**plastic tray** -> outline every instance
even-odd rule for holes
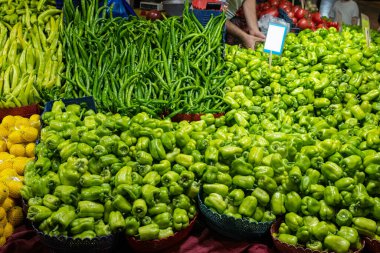
[[[183,240],[188,237],[197,220],[197,214],[191,221],[189,225],[186,229],[174,233],[174,235],[164,239],[158,240],[151,240],[143,241],[139,240],[134,237],[127,237],[127,241],[130,246],[134,251],[134,252],[145,253],[149,253],[158,252],[178,244],[179,243]]]
[[[38,104],[35,104],[27,106],[12,108],[5,109],[0,109],[0,121],[6,116],[11,115],[16,116],[16,115],[29,118],[31,116],[34,114],[40,114],[40,107]]]
[[[327,253],[327,251],[318,251],[312,250],[308,248],[304,248],[300,246],[296,246],[284,243],[279,240],[278,239],[274,234],[277,233],[282,221],[281,217],[280,219],[277,219],[275,223],[273,223],[270,229],[271,236],[275,246],[278,251],[278,252],[285,253],[319,253],[323,252]],[[363,246],[362,248],[355,251],[350,251],[347,253],[358,253],[362,252],[365,247],[366,243],[365,240],[362,240],[362,244]]]
[[[255,241],[263,238],[268,235],[268,232],[273,222],[251,222],[247,219],[238,219],[225,215],[221,215],[218,213],[212,211],[205,205],[202,200],[202,188],[198,195],[198,201],[199,209],[202,214],[205,218],[205,222],[209,228],[222,235],[235,240]]]
[[[376,240],[366,237],[363,239],[365,240],[366,252],[372,253],[376,253],[380,252],[380,241]]]

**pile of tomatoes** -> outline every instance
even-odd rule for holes
[[[285,0],[268,0],[268,2],[260,3],[256,6],[258,18],[262,16],[267,14],[271,15],[275,17],[279,17],[280,13],[279,9],[282,9],[283,11],[296,27],[298,27],[301,29],[308,29],[315,30],[319,28],[325,28],[334,27],[338,29],[339,26],[337,22],[333,22],[325,17],[321,17],[320,12],[312,12],[312,13],[298,5],[293,5],[292,2]]]

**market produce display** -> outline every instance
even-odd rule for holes
[[[135,236],[141,240],[162,239],[188,227],[196,212],[194,201],[199,189],[195,175],[190,168],[195,158],[191,155],[195,149],[193,145],[187,144],[181,136],[192,133],[193,125],[181,123],[177,125],[168,120],[153,119],[145,113],[140,113],[131,118],[117,114],[107,115],[83,108],[78,104],[65,105],[62,101],[55,101],[51,111],[42,114],[44,126],[41,131],[40,143],[36,147],[37,160],[28,164],[25,170],[25,185],[22,190],[22,195],[28,204],[28,217],[40,231],[51,236],[65,235],[75,238],[94,238],[122,232],[129,236]]]
[[[259,15],[288,16],[302,31],[298,34],[288,33],[281,57],[273,56],[270,63],[262,45],[258,45],[255,51],[234,46],[224,46],[225,15],[212,16],[204,27],[186,5],[182,17],[154,17],[158,12],[150,12],[147,19],[112,17],[112,6],[99,5],[99,1],[66,1],[63,10],[57,10],[53,0],[0,0],[0,109],[52,101],[52,108],[32,117],[6,116],[0,124],[0,246],[4,245],[16,226],[23,224],[22,196],[28,219],[41,236],[85,242],[81,239],[112,239],[119,234],[143,242],[171,238],[191,227],[197,216],[196,197],[216,216],[251,226],[274,223],[273,241],[297,247],[341,253],[362,249],[364,237],[380,242],[380,127],[380,33],[371,30],[371,42],[368,47],[361,27],[344,27],[337,33],[337,24],[321,18],[319,13],[310,4],[304,9],[285,0],[257,4]],[[169,118],[181,113],[201,113],[200,120],[175,122]],[[80,99],[92,95],[98,108],[88,108]],[[60,98],[77,98],[74,104]]]
[[[11,108],[24,106],[54,99],[60,93],[61,79],[60,75],[64,70],[64,66],[62,60],[62,45],[59,39],[62,18],[61,11],[55,8],[55,2],[47,1],[19,0],[21,1],[3,1],[0,10],[0,91],[1,98],[0,103],[0,108]]]
[[[175,16],[154,22],[130,16],[129,19],[107,17],[107,5],[99,8],[97,1],[86,1],[82,9],[75,8],[70,0],[65,2],[64,11],[66,19],[65,27],[62,32],[66,70],[63,98],[80,97],[85,95],[94,97],[99,110],[106,112],[117,112],[132,115],[142,111],[158,116],[165,112],[174,115],[181,112],[192,113],[223,112],[225,105],[222,100],[223,88],[228,72],[224,71],[223,44],[224,15],[213,17],[204,28],[194,15],[186,7],[182,19]]]
[[[23,213],[20,201],[21,196],[20,192],[23,185],[23,180],[25,165],[30,161],[34,159],[35,142],[39,133],[40,125],[40,119],[39,115],[33,115],[29,118],[25,118],[20,116],[8,116],[4,117],[0,125],[0,134],[1,138],[0,143],[0,247],[6,243],[6,238],[13,234],[14,228],[22,224],[24,220]]]
[[[377,189],[379,182],[377,173],[379,152],[379,94],[380,66],[379,47],[373,42],[368,48],[362,30],[345,27],[341,33],[337,33],[335,28],[317,30],[314,34],[309,30],[302,31],[299,35],[287,34],[283,56],[273,58],[272,67],[268,63],[268,56],[262,53],[262,48],[255,51],[240,49],[235,46],[227,48],[226,60],[235,71],[227,82],[230,90],[223,99],[233,109],[226,114],[226,122],[231,114],[231,122],[247,129],[251,135],[250,141],[252,146],[246,157],[233,160],[232,164],[241,159],[246,163],[239,170],[244,175],[251,178],[246,185],[252,191],[247,202],[252,209],[260,203],[269,204],[271,211],[278,216],[284,214],[284,220],[279,229],[277,237],[280,241],[294,245],[299,245],[316,250],[327,249],[336,252],[346,252],[350,249],[357,249],[362,246],[358,236],[378,238],[379,202]],[[263,189],[268,193],[272,193],[270,201],[268,195],[255,194]],[[226,210],[226,204],[222,199],[218,201],[225,205],[216,211]],[[250,217],[256,213],[251,211],[242,213]],[[230,201],[229,193],[225,190],[224,195]],[[239,207],[240,215],[243,209]],[[259,139],[252,138],[257,135]]]

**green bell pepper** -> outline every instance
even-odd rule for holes
[[[158,161],[166,159],[166,152],[163,145],[161,141],[161,139],[152,139],[154,140],[150,140],[149,145],[149,149],[150,153],[154,159],[158,160]]]
[[[298,243],[298,238],[296,236],[288,234],[279,234],[278,238],[281,242],[292,245],[297,245]]]
[[[281,215],[286,213],[285,202],[285,196],[283,193],[279,192],[275,192],[272,196],[270,203],[272,213],[276,215]]]
[[[148,210],[146,203],[144,199],[136,199],[133,203],[131,212],[132,214],[133,215],[138,218],[143,218],[146,214]]]
[[[152,155],[144,151],[141,150],[136,152],[136,157],[135,155],[136,160],[139,164],[146,165],[152,165],[153,161],[153,159]]]
[[[165,212],[157,215],[153,218],[153,222],[158,225],[160,229],[165,229],[172,226],[171,215],[169,212]]]
[[[290,192],[285,195],[285,199],[284,204],[287,211],[296,213],[300,210],[301,206],[301,198],[297,192],[293,191],[291,192]]]
[[[140,223],[138,219],[137,218],[132,216],[128,216],[125,220],[125,231],[126,235],[130,236],[134,236],[138,234],[138,228],[140,227]]]
[[[133,201],[141,197],[141,186],[137,184],[131,184],[133,185],[125,184],[120,184],[117,188],[116,186],[115,192],[116,194],[120,194],[128,199]]]
[[[212,183],[214,184],[204,184],[203,187],[203,192],[204,190],[205,194],[210,195],[212,193],[217,193],[224,197],[226,197],[227,196],[229,192],[229,189],[227,185],[216,183]]]
[[[296,232],[303,224],[303,218],[295,213],[293,212],[288,212],[290,213],[286,213],[285,218],[285,222],[287,226],[288,226],[291,231]]]
[[[237,175],[233,177],[232,181],[233,185],[234,185],[241,188],[246,189],[252,189],[254,186],[255,178],[252,176],[245,176]]]
[[[156,164],[153,164],[152,169],[157,172],[161,176],[165,174],[166,172],[170,171],[171,167],[171,164],[169,160],[161,160],[160,163]]]
[[[114,185],[116,188],[120,185],[125,184],[131,185],[132,183],[132,168],[129,166],[124,166],[118,171],[114,177]]]
[[[316,251],[321,251],[323,250],[323,246],[322,242],[313,240],[306,243],[306,248]]]
[[[112,204],[112,205],[114,208],[114,209],[119,211],[122,213],[128,213],[132,211],[132,206],[129,201],[120,194],[117,194],[114,198]]]
[[[174,229],[178,231],[183,229],[189,226],[189,218],[187,214],[186,210],[179,208],[175,208],[173,214],[173,225]]]
[[[251,195],[255,197],[260,205],[265,206],[270,202],[270,195],[264,190],[259,187],[256,187],[253,191]],[[244,193],[243,191],[239,189],[236,189],[231,192],[232,193],[234,191],[240,190],[242,194],[243,197],[244,195]]]
[[[309,196],[305,196],[301,201],[301,212],[305,215],[315,215],[319,213],[320,211],[321,205],[319,201]]]
[[[337,233],[337,235],[342,237],[349,241],[352,246],[354,246],[359,240],[359,236],[358,231],[354,228],[346,226],[341,226],[340,230]]]
[[[78,193],[78,188],[74,186],[62,185],[60,185],[55,188],[53,195],[59,198],[63,203],[68,205],[75,204],[79,198]]]
[[[350,242],[346,239],[340,236],[336,235],[328,234],[324,239],[324,243],[323,243],[326,248],[333,251],[333,252],[340,253],[348,252],[350,247]]]
[[[67,205],[61,207],[55,212],[51,214],[51,224],[52,226],[56,226],[60,229],[58,230],[65,230],[76,217],[75,209],[73,206],[69,206]]]
[[[356,229],[360,235],[372,237],[375,235],[377,229],[377,225],[375,221],[374,220],[363,217],[356,217],[352,219],[352,223],[353,223],[352,227]]]
[[[224,212],[224,211],[227,207],[227,204],[221,195],[217,193],[211,193],[210,195],[205,198],[204,202],[206,206],[212,209],[213,209],[220,214]]]
[[[94,231],[98,237],[104,236],[108,236],[112,233],[111,232],[110,228],[108,224],[105,224],[103,220],[97,220],[99,221],[95,222],[94,229]]]
[[[256,197],[252,196],[249,196],[245,197],[239,207],[238,212],[242,215],[246,216],[247,217],[251,217],[254,213],[256,209],[257,205],[257,201]]]
[[[343,171],[341,167],[335,163],[330,161],[328,161],[323,164],[322,163],[321,171],[324,176],[326,179],[331,181],[334,182],[341,178],[343,175]]]
[[[57,210],[60,206],[61,202],[59,198],[57,196],[50,194],[48,194],[43,197],[43,205],[47,207],[53,211]]]
[[[126,222],[123,217],[122,213],[119,211],[111,211],[109,215],[109,222],[108,222],[111,232],[114,233],[123,231],[126,227]]]
[[[333,219],[335,216],[335,212],[334,208],[328,205],[324,200],[320,200],[320,209],[319,214],[322,220],[324,220],[324,221]]]
[[[172,199],[172,203],[174,207],[183,209],[187,211],[188,211],[191,205],[191,201],[189,197],[183,194],[179,194],[181,195],[176,196]]]
[[[324,197],[324,201],[325,201],[327,205],[332,206],[337,206],[340,204],[341,200],[341,196],[340,196],[338,188],[335,186],[326,186],[325,188]]]
[[[102,218],[105,210],[103,205],[99,203],[83,200],[85,201],[79,201],[77,206],[78,212],[77,216],[82,218],[85,217],[93,217],[96,219]]]
[[[352,214],[349,210],[345,209],[341,209],[337,214],[335,220],[336,223],[340,226],[350,226],[353,218]]]
[[[76,235],[88,230],[94,230],[95,222],[94,217],[87,217],[85,218],[78,218],[72,221],[70,225],[70,232],[74,235]]]
[[[161,179],[161,176],[157,173],[159,172],[153,171],[148,172],[144,177],[143,180],[143,184],[150,184],[154,186],[155,186],[160,183]]]
[[[33,205],[28,208],[27,214],[27,218],[32,221],[38,223],[43,221],[49,217],[51,216],[52,212],[49,208],[41,205]]]
[[[152,240],[158,238],[160,230],[158,225],[153,223],[151,224],[139,227],[138,230],[139,239],[143,241],[148,240]]]

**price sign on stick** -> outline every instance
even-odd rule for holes
[[[370,33],[369,35],[370,28],[370,24],[369,17],[367,15],[363,14],[361,14],[361,22],[364,33],[366,37],[367,44],[369,47],[370,41]]]
[[[286,36],[288,27],[282,24],[281,24],[270,22],[269,25],[264,46],[264,52],[269,53],[269,64],[271,67],[272,55],[272,54],[281,55],[283,50],[284,43]]]

